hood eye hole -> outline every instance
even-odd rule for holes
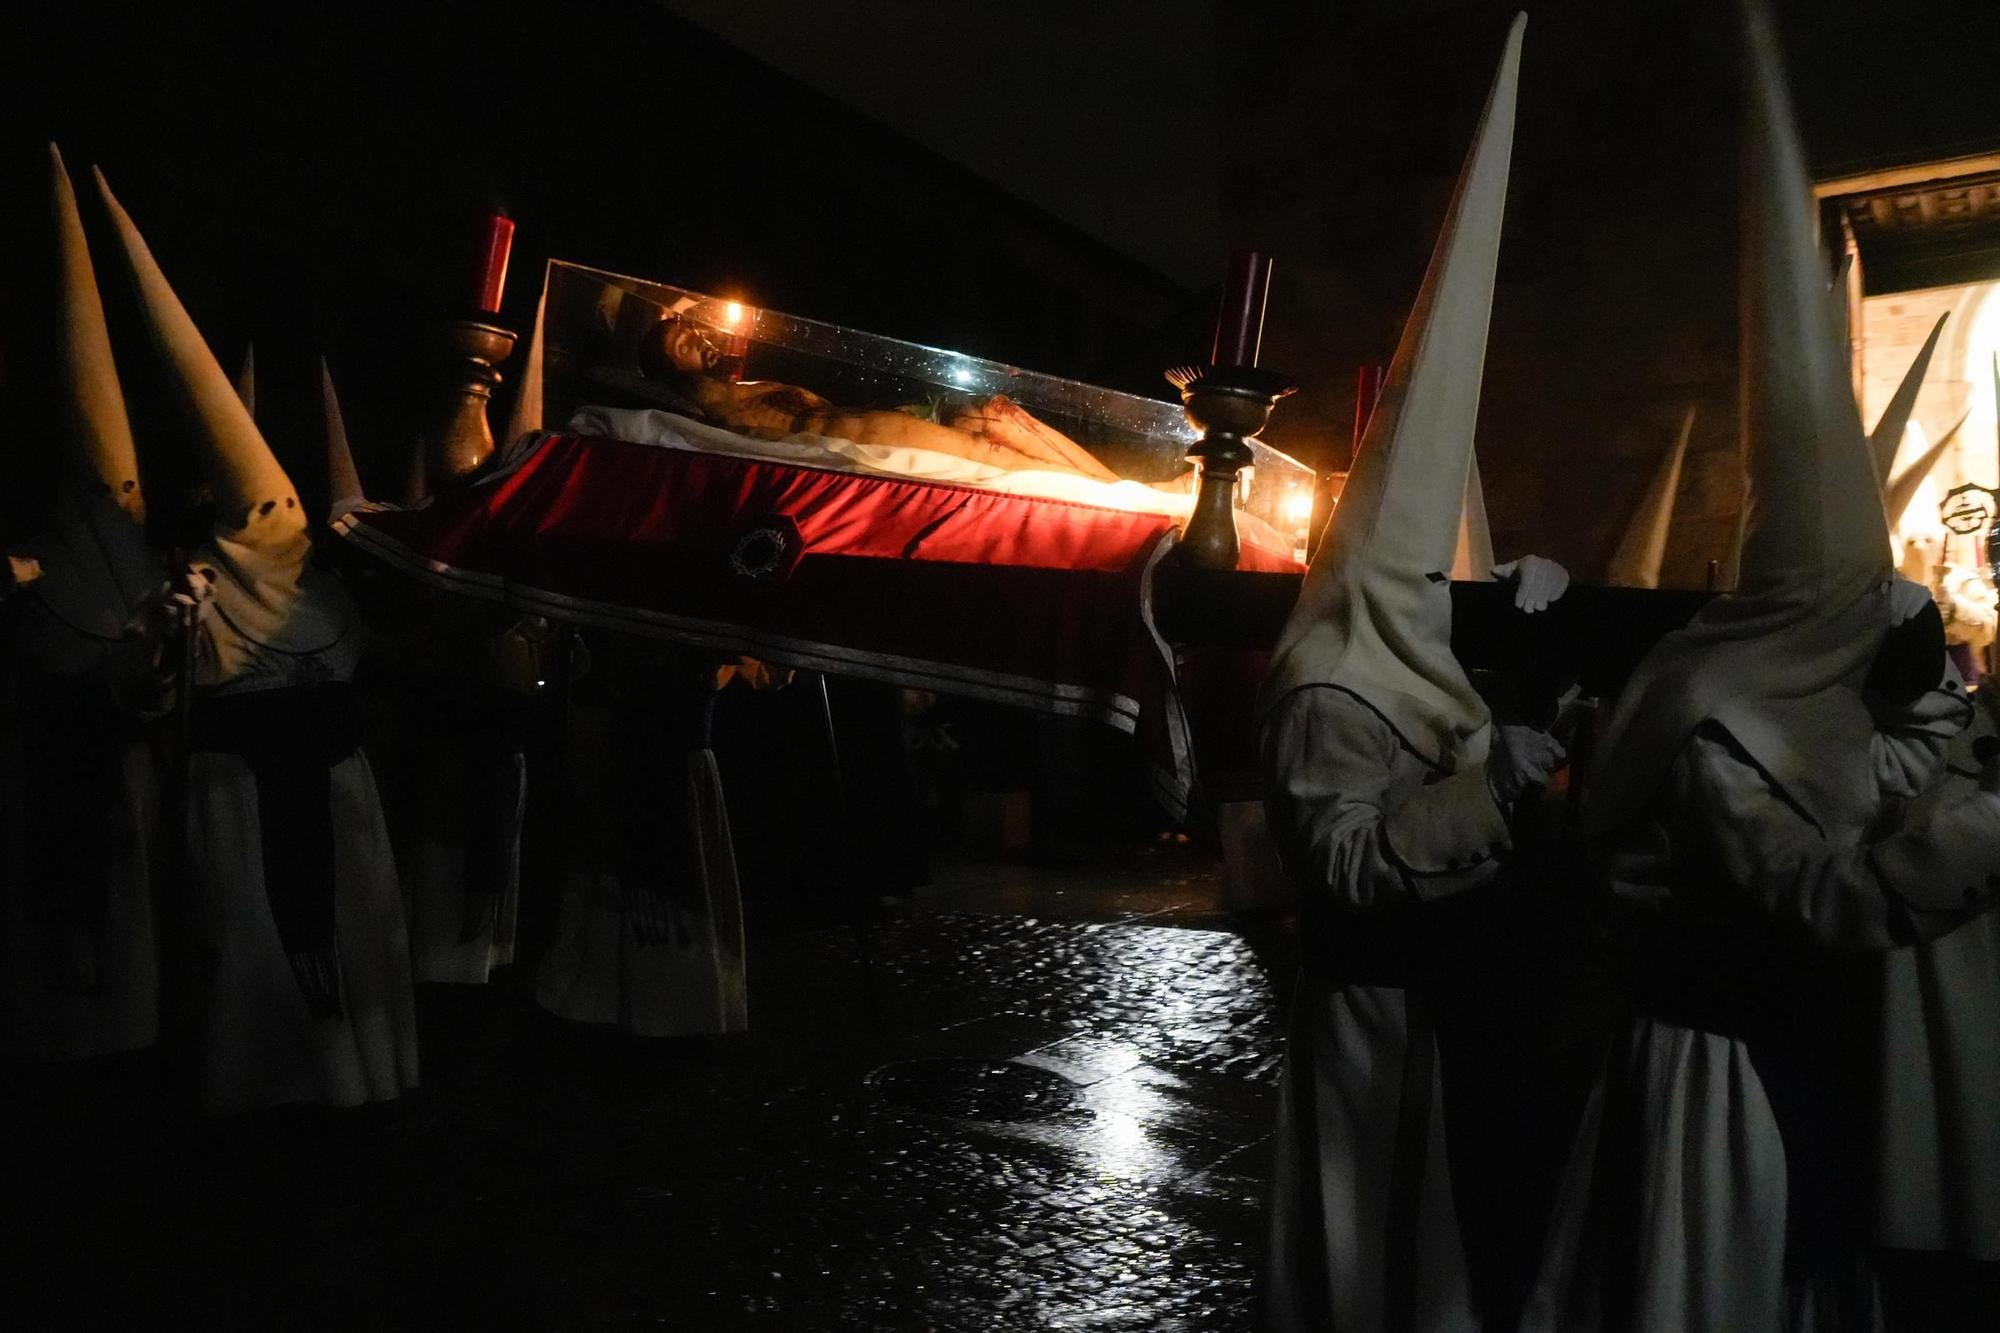
[[[1448,582],[1448,575],[1442,572],[1432,571],[1425,574],[1426,579],[1435,584],[1442,584]]]

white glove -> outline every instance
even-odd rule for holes
[[[1504,808],[1510,806],[1528,786],[1545,786],[1566,759],[1564,747],[1546,732],[1524,726],[1496,725],[1487,763],[1487,776],[1489,787],[1497,803]]]
[[[159,643],[180,632],[192,632],[207,619],[213,608],[214,584],[191,569],[185,571],[184,588],[171,582],[162,584],[140,609],[126,628],[127,639],[145,639]]]
[[[1548,558],[1531,554],[1494,566],[1491,573],[1498,579],[1516,578],[1515,604],[1518,609],[1531,613],[1544,610],[1561,597],[1569,585],[1570,577],[1564,567]]]

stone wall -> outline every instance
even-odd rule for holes
[[[1669,585],[1702,587],[1708,561],[1726,558],[1738,514],[1736,331],[1736,30],[1733,4],[1636,5],[1556,2],[1533,5],[1525,40],[1512,184],[1477,440],[1497,551],[1539,550],[1596,577],[1690,403],[1699,408],[1664,577]],[[1269,439],[1321,465],[1346,465],[1357,364],[1388,359],[1417,286],[1516,4],[1489,0],[1322,3],[1274,0],[1224,26],[1221,75],[1242,91],[1227,107],[1225,223],[1234,244],[1264,247],[1278,256],[1265,361],[1299,376],[1306,388],[1283,408]],[[1915,156],[1957,138],[2000,134],[1994,84],[1935,57],[1922,69],[1924,31],[1852,1],[1780,6],[1810,155],[1821,164]],[[1967,21],[1994,27],[1995,16],[1966,6]]]

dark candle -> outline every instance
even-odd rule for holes
[[[1374,364],[1362,364],[1357,371],[1355,416],[1353,426],[1350,458],[1358,456],[1363,438],[1383,385],[1384,368]]]
[[[1271,273],[1271,257],[1256,251],[1239,251],[1232,255],[1218,310],[1211,360],[1213,365],[1231,367],[1255,367],[1258,361]]]
[[[477,298],[477,309],[484,314],[497,314],[500,308],[515,225],[505,214],[496,213],[490,218],[484,239],[482,261]]]

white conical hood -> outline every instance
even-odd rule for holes
[[[325,436],[328,508],[326,521],[331,522],[366,503],[366,497],[352,455],[336,390],[326,360],[321,358],[322,402]]]
[[[1884,487],[1884,509],[1892,537],[1919,489],[1953,441],[1969,416],[1969,409],[1933,444],[1916,459],[1895,474]]]
[[[1690,405],[1675,444],[1656,471],[1607,569],[1607,580],[1611,585],[1652,589],[1658,588],[1672,524],[1676,498],[1697,409]]]
[[[1452,567],[1465,510],[1486,342],[1509,171],[1524,19],[1512,23],[1496,78],[1429,266],[1331,525],[1277,645],[1260,712],[1301,687],[1327,685],[1350,690],[1381,714],[1415,750],[1442,766],[1483,760],[1490,737],[1490,715],[1450,649],[1450,591],[1443,578]]]
[[[136,522],[144,522],[145,507],[135,444],[113,356],[95,274],[72,184],[56,145],[49,145],[57,249],[61,351],[59,370],[65,430],[90,483],[104,491]]]
[[[1470,460],[1457,543],[1449,576],[1455,581],[1493,581],[1495,561],[1481,479],[1475,450]]]
[[[212,541],[194,554],[194,563],[213,577],[217,613],[207,625],[199,674],[202,684],[226,685],[265,670],[276,658],[295,659],[329,648],[349,631],[348,606],[334,581],[311,568],[308,522],[297,492],[157,264],[145,242],[99,172],[96,181],[120,238],[126,267],[137,294],[144,327],[194,428],[193,446],[217,508]]]
[[[1929,335],[1870,434],[1870,444],[1879,479],[1886,484],[1894,468],[1896,458],[1922,386],[1934,351],[1949,313],[1940,315]]]
[[[238,397],[253,420],[256,416],[256,378],[254,344],[247,344],[234,383]]]
[[[1687,628],[1663,639],[1641,664],[1618,701],[1591,798],[1593,827],[1602,834],[1622,828],[1641,814],[1693,730],[1711,719],[1726,727],[1776,785],[1826,828],[1873,808],[1874,787],[1868,760],[1872,721],[1860,695],[1861,682],[1889,626],[1889,566],[1882,495],[1851,388],[1845,354],[1827,325],[1824,266],[1817,247],[1805,160],[1786,94],[1774,31],[1760,6],[1745,12],[1749,72],[1745,126],[1742,351],[1745,439],[1751,490],[1738,593],[1709,603]]]
[[[223,524],[241,539],[264,544],[289,542],[306,527],[295,489],[168,282],[143,239],[99,171],[96,181],[122,244],[127,269],[137,291],[146,332],[180,388],[182,401],[195,427],[201,465],[221,511]]]
[[[162,582],[164,567],[147,545],[144,532],[145,506],[133,436],[114,360],[95,274],[72,185],[56,145],[49,144],[56,269],[54,326],[58,340],[54,388],[64,460],[44,525],[23,544],[44,570],[28,594],[69,631],[97,641],[116,639],[140,602]],[[23,646],[49,670],[64,669],[55,656],[79,645],[51,641]]]
[[[527,347],[518,370],[519,383],[499,445],[501,452],[509,450],[523,435],[543,429],[544,334],[548,283],[546,276]]]

